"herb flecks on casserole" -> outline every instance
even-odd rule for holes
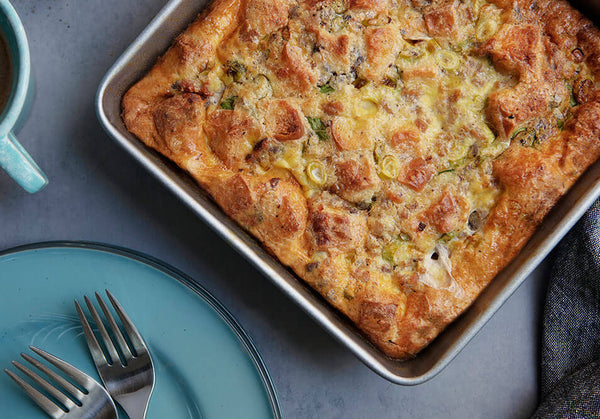
[[[547,212],[600,153],[600,96],[597,89],[600,53],[598,30],[564,1],[345,0],[296,2],[281,0],[216,0],[195,20],[144,78],[131,88],[123,99],[123,118],[130,132],[189,172],[229,215],[258,238],[267,248],[348,317],[388,355],[399,358],[410,357],[428,344],[445,326],[465,310],[487,284],[519,252]]]

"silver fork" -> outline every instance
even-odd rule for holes
[[[106,390],[92,378],[68,363],[40,349],[30,346],[31,350],[60,370],[82,387],[86,391],[82,391],[60,375],[39,361],[24,353],[20,353],[24,359],[60,386],[62,391],[28,368],[17,361],[13,361],[12,364],[47,392],[54,400],[48,397],[13,372],[7,369],[5,371],[31,398],[41,408],[50,416],[55,419],[117,419],[116,407]]]
[[[83,311],[76,300],[75,304],[83,329],[88,347],[92,356],[98,372],[106,388],[110,394],[121,406],[131,419],[145,418],[146,412],[155,381],[154,368],[148,349],[140,334],[119,303],[109,291],[105,290],[110,301],[121,322],[129,343],[126,340],[122,332],[101,296],[96,292],[96,298],[109,325],[116,344],[114,343],[97,311],[87,296],[83,297],[97,327],[106,352],[103,351],[94,334]]]

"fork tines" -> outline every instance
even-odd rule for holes
[[[93,331],[80,305],[75,300],[75,305],[82,325],[87,344],[99,374],[106,388],[115,401],[119,403],[130,417],[144,417],[154,385],[154,368],[149,351],[140,334],[119,303],[108,290],[105,291],[113,307],[121,322],[122,331],[108,307],[99,294],[95,293],[99,305],[110,328],[110,334],[101,317],[91,301],[85,295],[84,298],[92,318],[98,330],[98,338]]]
[[[100,295],[96,291],[95,296],[108,323],[113,336],[123,357],[123,361],[100,316],[92,303],[86,295],[84,299],[99,332],[106,350],[107,354],[104,353],[94,334],[90,325],[79,304],[75,301],[76,308],[83,328],[86,340],[95,362],[98,364],[98,360],[105,360],[107,364],[121,363],[125,364],[139,352],[146,350],[145,345],[141,336],[134,325],[118,302],[108,290],[106,290],[107,295],[121,322],[131,344],[132,349],[128,344],[121,330],[118,326],[108,307]]]
[[[34,382],[54,399],[50,398],[16,374],[6,368],[5,371],[47,414],[54,418],[82,416],[77,415],[69,415],[69,413],[76,413],[77,409],[88,404],[84,402],[92,392],[95,396],[95,409],[100,408],[106,412],[113,411],[112,417],[116,417],[115,407],[107,392],[93,379],[68,363],[36,347],[29,346],[32,351],[60,370],[82,388],[86,390],[86,394],[56,372],[29,355],[21,353],[22,358],[36,368],[56,384],[51,383],[24,365],[16,361],[11,362],[14,366]],[[61,389],[57,388],[56,383]]]

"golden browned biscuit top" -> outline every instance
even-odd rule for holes
[[[123,99],[123,117],[130,132],[187,170],[230,216],[257,237],[267,248],[348,317],[388,355],[405,359],[424,347],[475,299],[488,282],[519,252],[549,209],[599,154],[600,110],[597,73],[600,68],[600,39],[596,28],[565,2],[552,0],[337,0],[333,1],[251,0],[216,0],[175,42],[147,76],[130,89]]]

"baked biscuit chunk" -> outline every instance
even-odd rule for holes
[[[386,354],[397,359],[414,356],[469,305],[503,267],[520,251],[550,208],[600,154],[599,32],[589,21],[562,0],[215,0],[174,42],[148,74],[128,91],[123,99],[123,118],[130,132],[189,172],[226,212],[362,330]]]

